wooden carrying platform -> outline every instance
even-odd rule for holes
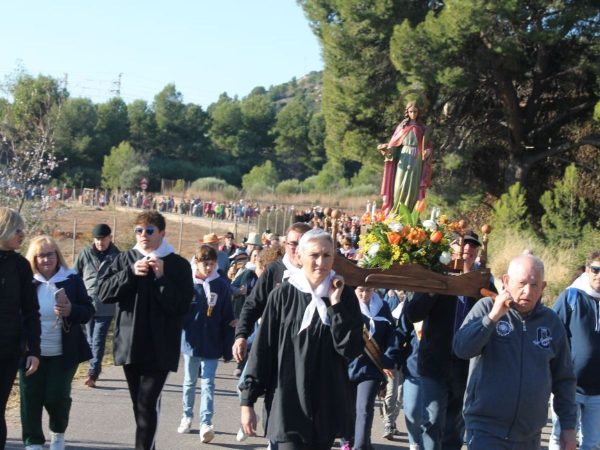
[[[344,277],[345,284],[352,286],[367,286],[377,288],[383,288],[452,295],[462,295],[477,298],[481,297],[480,290],[489,287],[491,272],[487,269],[482,269],[459,275],[445,275],[431,271],[418,264],[404,265],[397,265],[389,269],[370,269],[362,268],[340,255],[335,255],[333,269],[338,274]]]

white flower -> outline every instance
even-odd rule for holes
[[[398,222],[391,222],[389,225],[390,230],[394,232],[399,232],[404,228],[403,224],[402,224]]]
[[[423,220],[423,225],[428,231],[432,232],[436,230],[437,230],[437,225],[435,222],[435,221],[429,219],[424,221]]]
[[[440,255],[439,260],[441,264],[446,265],[450,263],[451,259],[451,255],[449,252],[445,251]]]
[[[368,254],[371,258],[375,257],[380,248],[380,244],[376,243],[374,243],[369,247]]]

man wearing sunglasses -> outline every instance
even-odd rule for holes
[[[559,296],[554,306],[555,310],[567,329],[571,347],[571,355],[577,381],[576,401],[578,405],[581,435],[580,450],[600,449],[600,310],[599,306],[600,298],[600,251],[594,251],[587,258],[585,271]],[[558,438],[560,434],[560,425],[555,414],[553,414],[553,428],[549,445],[550,450],[557,450],[561,447]]]
[[[175,253],[173,248],[165,239],[165,218],[157,211],[146,211],[136,217],[134,231],[137,243],[134,248],[119,255],[108,265],[101,267],[99,275],[99,298],[104,303],[117,303],[113,349],[115,364],[123,366],[133,406],[136,423],[135,450],[153,450],[159,413],[160,396],[169,371],[177,371],[180,353],[180,344],[183,320],[188,311],[194,294],[191,267],[185,259]]]

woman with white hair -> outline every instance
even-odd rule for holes
[[[23,256],[16,252],[21,246],[25,237],[23,220],[17,212],[5,207],[0,207],[0,370],[0,449],[5,449],[7,430],[4,415],[7,402],[20,364],[25,368],[25,376],[30,376],[38,369],[40,353],[40,318],[38,301],[35,289],[31,282],[33,274],[28,262]]]
[[[330,449],[336,436],[348,433],[352,408],[346,364],[361,353],[363,349],[361,314],[353,290],[343,285],[343,279],[332,271],[334,248],[331,236],[321,229],[313,229],[303,235],[299,243],[299,252],[302,268],[271,293],[249,359],[245,376],[241,383],[242,426],[246,434],[255,436],[256,418],[253,406],[259,396],[265,394],[266,419],[265,426],[266,434],[271,441],[277,442],[279,450],[309,450]]]

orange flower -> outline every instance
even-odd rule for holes
[[[383,211],[382,210],[378,210],[375,214],[375,221],[378,222],[382,222],[384,221],[386,217]]]
[[[435,244],[440,242],[443,237],[443,233],[441,231],[437,230],[433,232],[430,237],[430,241]]]
[[[415,245],[419,245],[425,239],[426,235],[425,231],[423,229],[417,228],[412,228],[411,226],[411,229],[407,236],[407,241],[412,244]]]
[[[398,245],[400,242],[402,237],[400,233],[394,232],[388,232],[387,235],[388,240],[389,244],[394,245]]]
[[[367,225],[371,224],[371,216],[369,212],[365,212],[362,216],[361,218],[361,222],[363,225]]]
[[[439,223],[442,224],[446,224],[448,223],[448,219],[446,215],[441,215],[438,220]]]
[[[425,210],[426,204],[425,205],[425,200],[421,200],[417,201],[414,207],[414,210],[420,213],[421,213]]]

